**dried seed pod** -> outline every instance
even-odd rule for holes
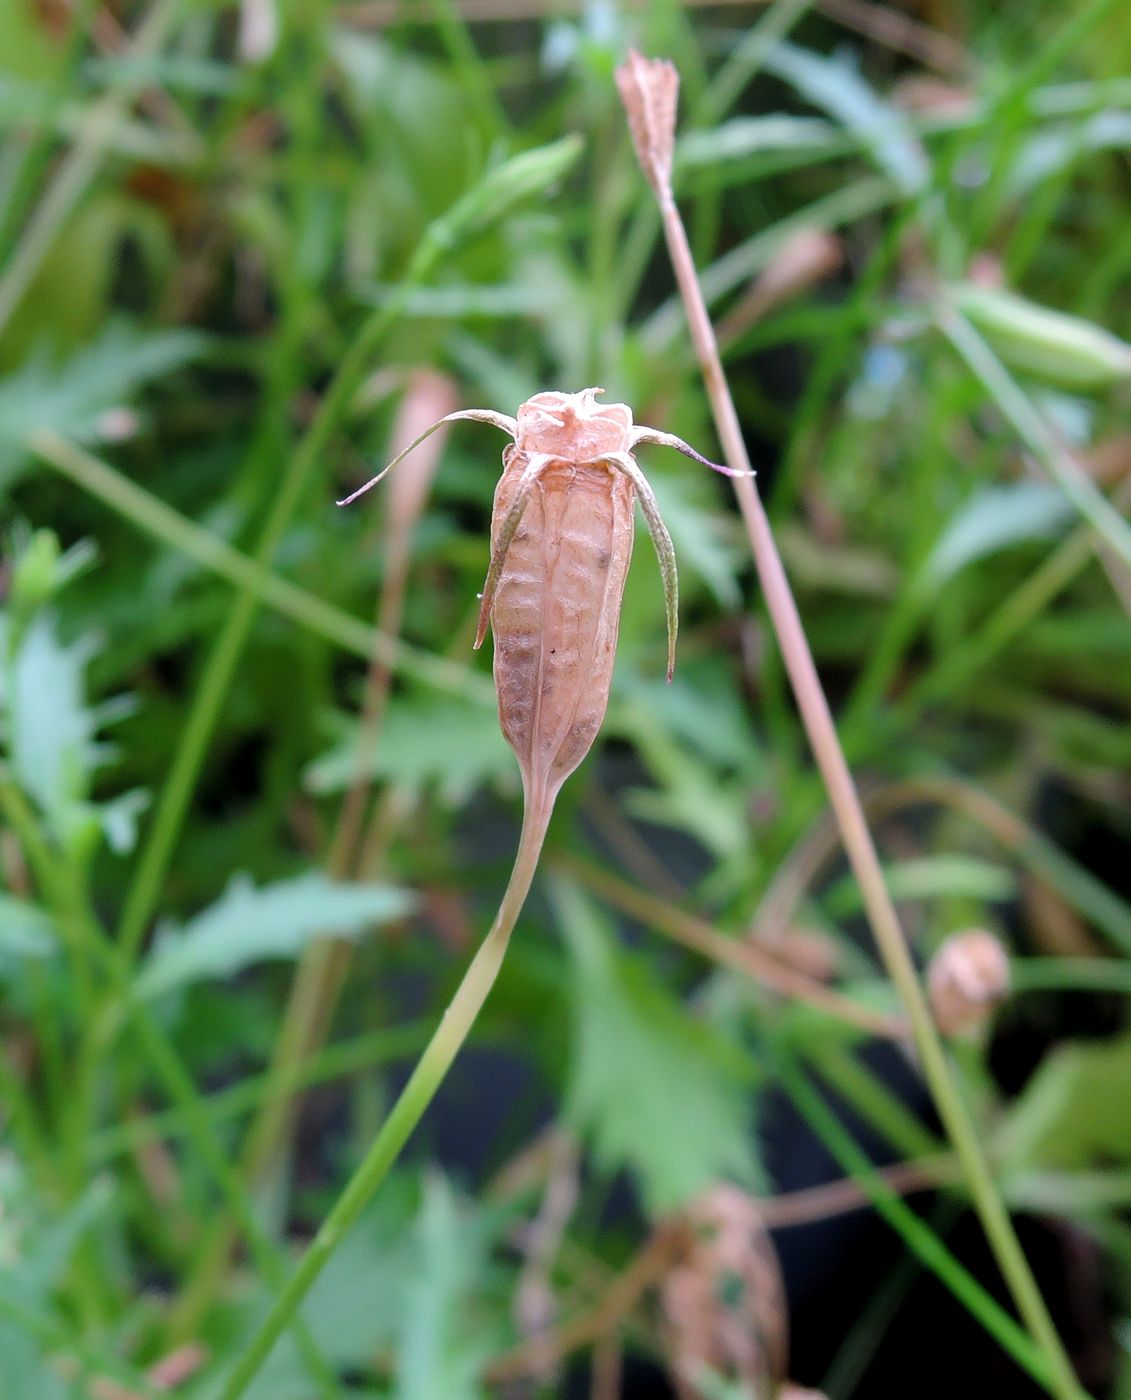
[[[635,424],[626,404],[599,405],[600,388],[573,393],[547,390],[523,404],[514,418],[488,410],[465,410],[447,415],[418,438],[414,446],[442,423],[464,418],[492,423],[514,438],[503,454],[504,469],[495,493],[490,563],[483,592],[476,646],[481,645],[490,624],[495,640],[494,670],[501,726],[521,765],[527,801],[547,811],[565,778],[580,764],[596,736],[607,706],[624,586],[633,543],[635,501],[639,499],[659,560],[667,608],[669,680],[674,667],[678,595],[674,550],[651,487],[635,461],[634,449],[645,442],[668,446],[724,474],[729,474],[671,435]],[[347,504],[382,478],[383,472],[339,504]]]
[[[927,987],[932,1014],[940,1030],[947,1035],[966,1035],[983,1026],[1008,994],[1010,983],[1010,965],[1008,956],[999,939],[987,931],[975,928],[954,934],[947,938],[931,958],[927,972]]]
[[[787,1349],[787,1309],[778,1261],[755,1199],[734,1185],[719,1184],[699,1197],[686,1212],[691,1246],[664,1279],[661,1295],[676,1384],[681,1400],[697,1400],[702,1394],[700,1383],[707,1372],[744,1382],[754,1396],[771,1395],[784,1374]]]

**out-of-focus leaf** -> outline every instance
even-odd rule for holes
[[[898,900],[921,900],[954,897],[961,897],[987,902],[1001,902],[1016,895],[1016,881],[1012,872],[999,865],[965,855],[937,855],[897,862],[884,867],[885,880],[893,897]],[[846,877],[827,892],[825,907],[833,917],[840,918],[859,911],[862,906],[859,889],[853,877]]]
[[[1073,389],[1094,390],[1131,378],[1131,345],[1091,321],[1036,303],[1009,291],[968,284],[957,284],[948,289],[951,300],[987,340],[1006,365]]]
[[[1099,150],[1117,150],[1131,147],[1131,113],[1115,109],[1098,112],[1081,122],[1048,126],[1029,137],[1009,174],[1008,184],[1011,194],[1022,194],[1043,180],[1056,174],[1081,156]]]
[[[105,1179],[94,1182],[70,1208],[45,1220],[30,1200],[23,1182],[16,1171],[0,1161],[0,1288],[18,1304],[40,1308],[48,1307],[51,1294],[79,1241],[110,1203],[110,1190]],[[39,1340],[6,1318],[0,1315],[0,1395],[41,1400],[63,1400],[73,1392],[47,1363]]]
[[[82,832],[98,827],[93,810],[87,803],[92,774],[104,759],[104,752],[96,742],[97,718],[84,702],[85,672],[91,648],[82,642],[64,648],[56,635],[54,615],[46,609],[35,616],[25,630],[9,669],[9,687],[0,686],[0,711],[6,718],[7,750],[15,778],[43,812],[57,839],[67,846],[82,838]],[[6,648],[6,619],[0,618],[0,647]]]
[[[396,1400],[413,1400],[443,1396],[447,1400],[480,1400],[486,1393],[477,1378],[484,1362],[498,1341],[493,1328],[484,1327],[475,1305],[487,1267],[486,1240],[482,1219],[461,1211],[449,1185],[439,1175],[425,1177],[424,1199],[414,1229],[414,1261],[407,1281],[401,1280],[405,1305],[393,1395]]]
[[[170,91],[180,91],[188,94],[225,95],[239,89],[240,73],[229,65],[209,60],[183,56],[155,54],[140,60],[135,57],[109,56],[91,60],[90,73],[110,87],[122,84],[133,87],[154,86]]]
[[[416,1260],[411,1232],[413,1216],[420,1205],[415,1173],[395,1174],[384,1186],[340,1245],[304,1303],[302,1314],[324,1354],[341,1368],[360,1367],[379,1350],[392,1345],[402,1324],[406,1300],[405,1280],[410,1277]]]
[[[701,756],[707,749],[699,742],[697,755],[686,740],[677,739],[662,721],[663,707],[658,713],[636,702],[622,703],[617,694],[605,723],[605,735],[619,734],[639,750],[657,786],[633,788],[624,799],[629,812],[647,821],[691,833],[721,860],[741,859],[749,863],[748,783],[745,771],[740,779],[728,780],[705,765]],[[757,753],[752,749],[747,758],[757,762]]]
[[[458,283],[448,283],[414,288],[403,307],[403,314],[410,317],[435,318],[457,321],[467,318],[506,319],[544,316],[554,308],[554,299],[544,287],[514,283],[490,286]],[[381,305],[398,292],[397,284],[378,284],[361,294],[360,299],[371,304]]]
[[[838,138],[837,129],[822,119],[781,114],[735,118],[709,130],[692,130],[680,137],[676,148],[675,161],[677,169],[697,169],[722,162],[739,160],[769,151],[822,150]]]
[[[166,931],[149,956],[136,984],[140,994],[149,997],[199,980],[230,976],[262,960],[296,957],[311,939],[320,935],[356,938],[372,926],[401,918],[413,908],[413,897],[406,891],[386,886],[337,883],[314,872],[258,888],[246,879],[235,878],[222,898],[179,930]]]
[[[1131,1036],[1106,1043],[1062,1045],[1052,1052],[1033,1076],[1001,1126],[998,1146],[1005,1160],[1017,1168],[1071,1169],[1131,1162],[1131,1115],[1121,1109],[1131,1102]]]
[[[1005,486],[989,486],[976,491],[962,506],[944,529],[926,563],[925,578],[932,586],[944,582],[972,562],[1023,541],[1055,538],[1076,514],[1059,487],[1039,482],[1019,482]]]
[[[656,473],[650,479],[662,513],[669,526],[678,559],[682,568],[697,572],[724,608],[735,608],[741,598],[737,579],[744,566],[742,555],[727,527],[729,521],[719,513],[697,503],[694,486],[687,478]]]
[[[576,1039],[568,1098],[568,1115],[591,1138],[596,1155],[607,1170],[632,1169],[639,1178],[648,1207],[657,1212],[675,1208],[711,1182],[728,1176],[750,1183],[756,1175],[752,1150],[749,1070],[741,1055],[704,1023],[693,1018],[652,976],[640,961],[616,949],[603,922],[575,886],[558,880],[553,887],[558,921],[574,955]]]
[[[28,464],[26,437],[32,430],[47,427],[86,443],[100,440],[107,432],[106,412],[127,403],[139,388],[198,357],[207,341],[200,333],[184,330],[142,333],[124,323],[109,324],[98,340],[54,364],[43,350],[31,356],[20,368],[0,380],[0,490],[5,489]]]
[[[656,719],[664,732],[687,743],[688,747],[723,768],[747,771],[760,764],[758,739],[743,705],[728,683],[729,658],[706,656],[679,663],[673,684],[667,684],[661,676],[644,677],[628,672],[617,678],[615,691],[618,706],[623,700],[630,711],[619,726],[624,733],[631,733],[637,724],[642,710]]]
[[[786,43],[778,43],[769,50],[765,59],[765,68],[790,84],[805,99],[829,113],[847,129],[857,134],[871,153],[877,165],[894,180],[905,194],[914,194],[925,186],[929,171],[927,159],[903,115],[881,99],[863,78],[855,65],[845,57],[825,57]]]
[[[514,757],[500,732],[496,716],[485,708],[446,697],[411,696],[391,703],[377,747],[360,774],[367,778],[382,778],[416,794],[435,786],[442,800],[452,805],[461,805],[476,788],[489,781],[515,779]],[[356,720],[342,726],[343,740],[307,768],[304,782],[313,793],[323,794],[346,789],[358,774]]]
[[[0,891],[0,969],[7,959],[50,956],[57,946],[53,923],[48,913],[35,905]]]

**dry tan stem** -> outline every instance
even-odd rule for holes
[[[521,1228],[521,1248],[525,1257],[514,1294],[514,1313],[519,1333],[535,1347],[550,1334],[556,1317],[557,1305],[551,1277],[554,1261],[579,1195],[579,1155],[577,1144],[563,1130],[552,1132],[549,1144],[550,1155],[541,1204],[536,1216]],[[556,1363],[549,1354],[545,1365],[534,1369],[543,1382],[551,1381]]]
[[[905,1021],[867,1007],[792,968],[766,950],[748,941],[722,936],[706,922],[661,899],[655,898],[598,868],[572,857],[556,855],[554,860],[610,904],[717,963],[740,972],[776,992],[810,1006],[872,1035],[895,1039],[905,1038],[909,1030]]]
[[[618,1400],[622,1393],[621,1385],[623,1365],[623,1348],[619,1338],[615,1333],[609,1333],[596,1343],[593,1350],[590,1400]]]
[[[776,1230],[812,1223],[843,1213],[871,1207],[872,1199],[857,1179],[849,1177],[763,1199],[760,1205],[767,1227]],[[931,1161],[902,1162],[876,1169],[876,1174],[892,1190],[903,1195],[961,1181],[961,1169],[952,1157],[940,1157]]]
[[[932,803],[956,809],[989,832],[1007,851],[1016,851],[1035,834],[1027,824],[989,794],[960,779],[938,776],[910,779],[873,788],[863,796],[863,808],[871,820],[878,821],[911,806]],[[820,818],[787,856],[763,897],[751,921],[750,936],[760,941],[771,942],[794,923],[798,906],[828,860],[834,856],[842,843],[835,818]]]
[[[734,476],[732,483],[747,530],[755,564],[797,704],[853,869],[878,949],[906,1009],[924,1075],[948,1135],[962,1163],[973,1202],[1025,1324],[1039,1344],[1048,1368],[1050,1389],[1065,1400],[1083,1394],[994,1183],[971,1116],[952,1078],[893,902],[885,884],[878,856],[843,752],[764,508],[750,476]],[[750,463],[683,224],[669,183],[657,190],[664,232],[727,463],[738,471],[749,471]],[[636,87],[654,82],[661,91],[668,91],[672,64],[631,56],[627,68]],[[648,119],[649,107],[640,104],[629,114],[632,133]],[[653,152],[637,150],[646,172],[657,169]],[[663,142],[663,128],[649,133],[651,145]]]
[[[562,1325],[552,1334],[514,1347],[488,1364],[484,1377],[492,1383],[528,1375],[542,1367],[549,1357],[555,1364],[571,1352],[611,1334],[617,1329],[647,1291],[663,1277],[682,1248],[684,1241],[684,1227],[661,1226],[625,1269],[613,1281],[595,1305]]]

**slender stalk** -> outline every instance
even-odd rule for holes
[[[280,1335],[289,1325],[310,1288],[391,1167],[432,1100],[469,1033],[498,975],[512,932],[533,880],[552,807],[550,803],[531,802],[527,807],[512,874],[493,923],[448,1006],[437,1029],[374,1142],[319,1229],[295,1271],[229,1375],[217,1400],[238,1400],[255,1377]]]
[[[555,861],[595,893],[622,912],[722,965],[729,967],[783,996],[788,997],[873,1036],[901,1039],[908,1031],[903,1019],[870,1008],[791,967],[751,940],[724,936],[703,920],[683,911],[668,900],[655,897],[589,863],[561,855]]]
[[[1131,568],[1131,527],[1091,480],[974,326],[954,306],[946,305],[939,312],[939,324],[953,346],[1031,451],[1043,465],[1063,492],[1109,546],[1124,569]]]
[[[465,666],[429,653],[369,625],[280,576],[189,519],[104,462],[52,429],[42,428],[28,434],[28,446],[43,461],[156,540],[161,541],[242,590],[249,590],[256,601],[365,660],[376,658],[393,673],[408,676],[443,692],[462,695],[486,706],[494,707],[494,692],[489,679]]]
[[[1031,1338],[951,1253],[936,1233],[907,1206],[880,1174],[807,1079],[785,1047],[776,1044],[772,1052],[779,1078],[791,1099],[844,1171],[862,1186],[876,1211],[900,1234],[911,1251],[955,1294],[1017,1363],[1038,1382],[1053,1390],[1056,1383],[1046,1349],[1036,1347]],[[1072,1393],[1083,1395],[1079,1387]]]
[[[682,222],[662,159],[666,136],[655,117],[647,72],[637,59],[636,78],[645,100],[636,117],[647,138],[643,146],[635,129],[642,165],[658,199],[667,245],[726,459],[732,468],[749,474],[732,478],[765,599],[808,738],[823,779],[881,956],[905,1006],[925,1077],[944,1126],[962,1164],[970,1194],[996,1258],[1027,1327],[1041,1348],[1052,1392],[1066,1400],[1076,1400],[1083,1395],[997,1189],[979,1143],[977,1129],[955,1083],[926,1002],[831,715],[766,514],[754,484],[749,458]]]

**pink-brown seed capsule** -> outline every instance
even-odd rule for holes
[[[489,613],[494,640],[494,673],[502,731],[519,759],[528,791],[552,797],[588,752],[601,726],[608,702],[624,587],[633,546],[635,489],[629,476],[608,466],[608,453],[628,453],[632,415],[623,403],[598,408],[592,395],[539,394],[519,409],[516,445],[504,454],[505,469],[495,492],[492,532],[493,553],[534,463],[544,458],[508,547],[491,597],[485,589],[479,641]]]
[[[674,550],[651,488],[632,454],[641,442],[669,446],[716,470],[729,474],[671,435],[635,424],[626,404],[598,405],[599,388],[575,392],[546,391],[522,404],[515,419],[489,410],[465,410],[447,415],[413,443],[407,453],[442,423],[464,418],[493,423],[514,438],[503,454],[504,469],[494,495],[491,560],[483,592],[476,647],[480,646],[490,623],[495,643],[494,670],[501,728],[520,761],[528,804],[548,805],[591,747],[607,709],[624,587],[633,544],[635,501],[639,500],[655,545],[664,586],[668,627],[668,679],[674,666],[678,595]],[[340,504],[349,503],[382,478],[401,457]]]

